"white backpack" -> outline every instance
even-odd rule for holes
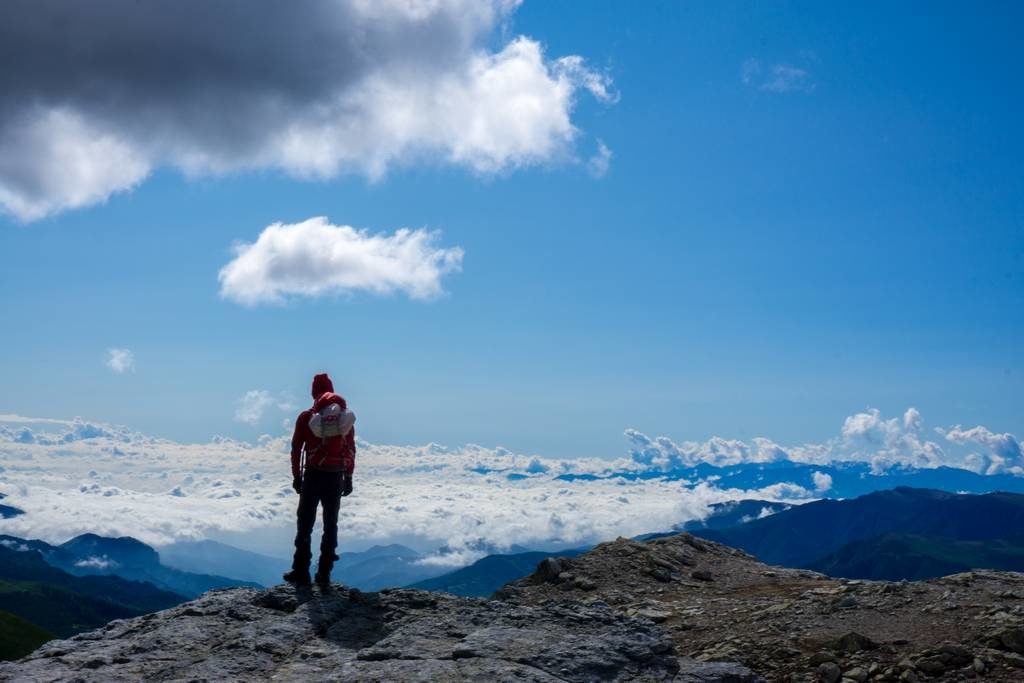
[[[350,432],[354,425],[356,418],[352,411],[343,408],[337,403],[331,403],[318,412],[313,412],[309,422],[309,426],[314,435],[323,440],[334,437],[344,437]]]

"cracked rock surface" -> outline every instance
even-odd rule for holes
[[[49,643],[19,662],[0,665],[0,681],[230,680],[274,678],[282,680],[425,681],[450,680],[513,681],[673,680],[686,681],[734,681],[753,680],[741,666],[677,659],[671,640],[649,620],[635,619],[601,605],[528,606],[402,589],[365,594],[336,585],[327,591],[299,589],[284,585],[261,591],[247,588],[213,591],[178,607],[133,619],[112,622],[102,629]]]

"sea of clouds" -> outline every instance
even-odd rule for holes
[[[416,537],[427,547],[445,548],[427,561],[456,566],[513,546],[568,546],[671,528],[682,522],[707,516],[713,503],[750,498],[797,503],[825,496],[832,484],[830,475],[807,468],[801,480],[748,489],[724,488],[715,476],[697,475],[696,465],[726,466],[787,461],[823,466],[839,462],[865,462],[880,474],[888,467],[958,467],[979,473],[1024,475],[1020,442],[1011,434],[997,434],[983,427],[924,430],[920,413],[910,408],[902,417],[886,419],[874,410],[847,417],[838,436],[824,443],[785,447],[760,437],[748,442],[718,438],[680,443],[627,430],[628,456],[620,459],[558,459],[513,453],[505,448],[382,445],[359,441],[355,494],[343,501],[340,523],[346,538],[379,542]],[[209,443],[185,444],[143,435],[125,428],[79,420],[68,421],[0,415],[0,492],[8,495],[4,502],[24,510],[26,514],[0,521],[0,532],[59,543],[86,531],[108,536],[131,535],[155,546],[179,540],[275,531],[282,536],[293,526],[296,497],[292,490],[286,436],[266,436],[251,444],[215,436]]]

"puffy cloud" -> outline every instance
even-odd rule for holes
[[[262,417],[265,410],[274,403],[268,391],[262,390],[248,390],[237,402],[234,416],[234,420],[253,425],[257,423]]]
[[[572,117],[580,92],[610,104],[617,99],[608,77],[589,68],[579,55],[548,58],[537,41],[525,36],[497,40],[496,33],[519,5],[513,0],[319,0],[287,5],[268,0],[168,3],[155,0],[114,0],[97,5],[49,0],[13,0],[0,4],[0,42],[20,67],[0,71],[0,207],[25,221],[55,212],[100,202],[143,181],[156,167],[172,166],[194,176],[273,167],[298,178],[328,178],[344,172],[379,177],[394,165],[420,161],[450,163],[484,174],[571,158],[579,131]]]
[[[816,492],[825,492],[832,488],[833,484],[833,480],[832,476],[826,473],[817,471],[812,474],[812,481]]]
[[[436,245],[440,233],[423,230],[401,229],[390,235],[373,234],[347,226],[332,225],[322,216],[295,224],[276,223],[265,228],[254,243],[237,245],[235,258],[220,270],[220,296],[244,304],[281,303],[294,296],[312,297],[361,291],[383,294],[401,292],[415,299],[429,299],[442,294],[441,277],[460,269],[463,253],[460,247],[442,248]]]
[[[111,348],[107,350],[108,356],[106,364],[113,371],[120,374],[134,370],[135,364],[134,354],[131,350],[124,348]]]
[[[1010,471],[1024,467],[1024,456],[1020,443],[1015,436],[1009,433],[996,434],[981,425],[965,430],[958,425],[947,431],[936,430],[944,435],[947,441],[960,445],[977,444],[987,449],[987,453],[972,452],[969,457],[971,468],[983,473],[992,474]]]
[[[988,453],[975,453],[962,449],[947,448],[926,438],[921,413],[910,407],[902,416],[887,419],[875,408],[846,417],[838,436],[823,443],[809,443],[783,447],[764,437],[755,437],[749,442],[713,437],[704,442],[688,441],[677,443],[665,436],[653,438],[632,429],[626,429],[625,435],[630,444],[630,455],[632,462],[646,471],[671,472],[704,463],[717,466],[785,461],[822,465],[840,462],[862,462],[871,464],[873,472],[880,473],[894,467],[934,468],[941,466],[957,467],[990,474],[1002,472],[1024,474],[1024,463],[1019,442],[1012,434],[995,434],[981,426],[966,431],[957,427],[947,432],[940,429],[948,444],[964,445],[970,443],[984,446]]]

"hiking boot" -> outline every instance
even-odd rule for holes
[[[301,570],[293,569],[283,575],[283,580],[296,586],[311,586],[311,581],[308,570]]]
[[[322,588],[326,588],[330,586],[331,582],[330,571],[318,570],[315,575],[314,579],[317,585]]]

